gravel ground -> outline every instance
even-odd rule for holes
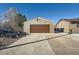
[[[10,45],[20,39],[21,38],[6,38],[8,37],[1,38],[0,36],[0,49],[4,48]]]

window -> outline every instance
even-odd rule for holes
[[[64,28],[61,28],[61,32],[64,32]]]
[[[64,32],[64,28],[56,28],[53,30],[57,33]]]
[[[77,23],[77,27],[79,27],[79,23]]]

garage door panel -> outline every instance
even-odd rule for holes
[[[30,25],[30,32],[33,33],[49,33],[50,32],[49,25]]]

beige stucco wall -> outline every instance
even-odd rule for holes
[[[28,21],[24,22],[24,32],[30,33],[30,25],[32,24],[36,25],[34,24],[38,25],[36,24],[49,24],[50,26],[50,33],[53,33],[54,31],[54,26],[52,22],[48,20],[44,19],[39,19],[37,22],[37,19],[35,19]]]
[[[77,27],[77,23],[72,24],[71,22],[70,26],[70,30],[71,29],[73,33],[79,33],[79,27]]]
[[[63,20],[59,22],[56,27],[59,28],[64,28],[64,32],[67,33],[69,32],[70,26],[69,28],[70,23],[67,21],[63,21]]]

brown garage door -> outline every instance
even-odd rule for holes
[[[33,33],[49,33],[50,31],[50,26],[48,25],[30,25],[30,32]]]

